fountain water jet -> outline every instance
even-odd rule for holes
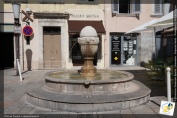
[[[32,104],[37,106],[51,109],[60,111],[77,112],[98,112],[109,111],[132,108],[146,103],[150,100],[150,94],[151,90],[139,82],[132,79],[134,78],[133,74],[124,71],[108,70],[105,69],[101,70],[97,70],[94,66],[92,61],[94,56],[97,51],[98,47],[99,39],[97,36],[96,30],[92,27],[88,26],[82,29],[78,42],[81,46],[81,50],[84,57],[84,65],[81,69],[79,74],[76,70],[70,70],[54,72],[50,72],[46,73],[45,78],[45,85],[41,88],[31,91],[27,92],[27,100]]]

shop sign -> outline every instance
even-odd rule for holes
[[[18,33],[16,34],[21,33],[21,26],[14,26],[14,33]]]
[[[70,17],[75,18],[99,18],[101,16],[94,14],[71,14]]]
[[[111,52],[112,57],[111,55],[112,60],[111,58],[111,64],[121,64],[121,38],[117,36],[112,36],[111,45],[112,45],[111,48],[112,46]]]

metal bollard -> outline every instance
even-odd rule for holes
[[[19,75],[20,77],[20,81],[22,81],[21,69],[20,68],[19,59],[17,59],[17,63]]]
[[[171,102],[171,75],[170,70],[172,70],[168,67],[166,68],[167,72],[167,96],[168,102]]]

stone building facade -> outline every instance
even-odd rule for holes
[[[77,42],[81,29],[86,26],[91,26],[95,28],[100,39],[98,51],[95,57],[94,64],[98,68],[103,68],[125,66],[139,65],[143,61],[145,62],[153,58],[153,54],[155,53],[155,36],[153,31],[147,31],[139,33],[125,34],[127,32],[151,20],[160,18],[164,15],[163,10],[163,0],[140,0],[34,0],[17,0],[21,5],[21,10],[26,11],[28,7],[33,13],[29,16],[34,20],[33,22],[29,21],[25,22],[22,20],[25,16],[21,11],[20,16],[20,22],[22,30],[26,25],[28,25],[33,28],[33,36],[27,37],[21,32],[19,43],[20,51],[20,65],[23,70],[44,69],[63,68],[70,69],[74,67],[81,66],[83,63],[83,58],[81,55],[80,47]],[[7,48],[8,54],[6,63],[12,63],[10,66],[16,67],[16,51],[17,37],[13,34],[14,30],[14,19],[12,7],[13,0],[5,0],[3,13],[4,17],[4,22],[1,23],[1,28],[3,27],[3,31],[1,30],[1,33],[5,34],[5,38],[8,39],[5,45],[11,45],[12,49]]]
[[[23,32],[20,36],[20,42],[19,40],[20,49],[20,62],[21,66],[24,70],[29,69],[29,70],[34,69],[41,69],[60,68],[64,68],[69,69],[75,66],[81,66],[83,63],[83,58],[81,55],[80,48],[77,42],[77,38],[79,37],[80,32],[82,28],[89,25],[94,27],[97,31],[99,35],[100,41],[101,42],[99,45],[100,49],[95,58],[95,65],[99,68],[104,68],[104,37],[105,33],[104,24],[104,7],[103,0],[96,0],[98,1],[90,0],[66,0],[62,1],[54,0],[40,0],[36,1],[28,0],[28,3],[20,2],[21,6],[21,10],[25,11],[28,7],[33,13],[29,16],[34,20],[33,22],[29,21],[25,22],[22,19],[26,16],[22,13],[20,13],[20,21],[22,29],[27,25],[33,28],[33,35],[29,37],[24,36]],[[4,9],[4,24],[13,24],[14,20],[12,10],[12,6],[11,2],[14,1],[9,2],[5,0]],[[14,35],[14,66],[16,63],[15,61],[16,57],[15,45],[16,43],[16,38]],[[13,33],[13,31],[10,32]]]

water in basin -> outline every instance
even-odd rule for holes
[[[65,72],[54,72],[48,75],[51,77],[54,78],[69,80],[85,80],[89,79],[94,80],[107,80],[121,78],[125,78],[129,76],[127,74],[116,71],[107,71],[101,70],[103,71],[99,71],[95,74],[97,75],[93,77],[82,77],[79,72],[75,71]]]

